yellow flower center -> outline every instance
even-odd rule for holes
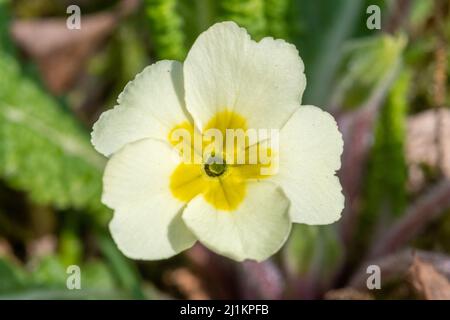
[[[190,155],[184,158],[183,163],[179,164],[172,174],[170,180],[170,190],[175,197],[183,202],[187,202],[201,193],[205,200],[219,210],[231,211],[236,209],[242,202],[246,194],[246,185],[248,180],[261,179],[268,177],[267,173],[263,175],[260,170],[264,167],[270,168],[271,163],[263,163],[258,157],[256,163],[249,161],[251,151],[256,151],[258,156],[262,150],[270,157],[272,152],[269,148],[263,148],[260,144],[256,143],[249,145],[249,138],[240,141],[232,136],[233,141],[228,141],[231,137],[226,135],[228,130],[247,130],[247,122],[244,117],[232,111],[225,110],[218,113],[212,117],[205,127],[203,133],[197,132],[191,123],[185,122],[174,127],[169,134],[169,143],[178,148],[184,144],[179,142],[184,138],[173,134],[177,129],[185,129],[189,134],[188,147],[181,152],[189,151]],[[215,129],[223,134],[223,150],[217,150],[214,139],[209,138],[205,133],[210,129]],[[243,155],[244,163],[236,161],[240,154]],[[210,150],[203,157],[202,150]]]

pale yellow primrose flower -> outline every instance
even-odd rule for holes
[[[239,261],[250,259],[261,261],[278,251],[288,237],[292,223],[329,224],[339,219],[344,203],[341,186],[335,172],[339,169],[343,143],[341,135],[332,116],[316,107],[299,105],[306,85],[303,63],[295,47],[282,40],[265,38],[258,42],[253,41],[244,29],[230,21],[216,24],[200,35],[189,52],[184,64],[174,61],[160,61],[148,67],[126,86],[118,99],[118,105],[103,114],[94,126],[92,134],[92,143],[99,152],[110,158],[104,173],[104,187],[102,201],[115,211],[109,230],[120,249],[129,258],[151,260],[168,258],[190,247],[198,240],[213,251]],[[177,127],[200,133],[209,128],[226,129],[280,129],[277,157],[278,171],[266,176],[260,175],[261,164],[245,165],[228,165],[209,167],[205,164],[183,162],[171,139],[171,134]]]

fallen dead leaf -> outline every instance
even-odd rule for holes
[[[210,299],[209,295],[206,292],[203,287],[200,279],[187,268],[179,268],[174,270],[167,273],[165,277],[167,283],[175,286],[187,299],[198,300],[203,300]]]

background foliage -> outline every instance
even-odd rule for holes
[[[0,298],[97,299],[135,298],[139,299],[170,298],[268,298],[331,299],[450,298],[450,165],[449,56],[450,22],[448,1],[408,0],[389,1],[305,0],[90,0],[69,1],[39,0],[0,1]],[[230,19],[245,27],[257,41],[266,36],[285,39],[296,45],[305,63],[308,83],[303,103],[321,106],[335,116],[344,135],[345,148],[340,176],[346,196],[346,209],[340,222],[330,226],[296,225],[281,253],[262,263],[246,262],[239,264],[218,256],[199,246],[169,260],[156,262],[136,262],[123,257],[110,238],[107,225],[112,213],[100,203],[102,172],[106,161],[90,145],[89,133],[99,114],[110,107],[127,82],[146,65],[161,59],[183,60],[196,37],[214,22]],[[384,276],[382,290],[367,291],[365,267],[372,263],[380,264]],[[77,3],[82,10],[82,31],[72,31],[65,27],[67,5]],[[83,290],[66,290],[67,267],[74,264],[81,266]],[[371,3],[381,7],[382,30],[368,30],[366,9]],[[424,279],[421,269],[431,270]],[[439,288],[429,289],[437,282]]]

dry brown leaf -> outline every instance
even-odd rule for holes
[[[187,299],[198,300],[203,300],[210,299],[209,295],[206,292],[203,287],[200,279],[187,268],[179,268],[174,270],[167,273],[165,277],[167,283],[176,287]]]
[[[109,35],[116,24],[116,19],[114,15],[110,13],[104,13],[82,17],[82,26],[80,30],[71,30],[67,28],[65,19],[53,19],[22,21],[17,21],[12,24],[12,34],[15,40],[18,44],[31,58],[35,60],[47,86],[53,93],[61,93],[71,87],[90,54],[94,52],[102,41]]]
[[[433,265],[436,270],[450,280],[450,256],[442,253],[413,249],[409,248],[391,254],[382,256],[376,259],[370,260],[366,260],[356,272],[352,276],[347,286],[360,290],[366,290],[367,288],[366,282],[367,278],[367,266],[371,265],[375,265],[379,266],[382,272],[382,280],[383,284],[387,284],[399,279],[404,279],[409,273],[415,258],[418,258],[428,263]]]
[[[57,248],[57,238],[53,235],[49,234],[33,240],[27,243],[27,248],[26,246],[28,256],[33,257],[43,257],[51,255],[55,253]]]
[[[430,300],[450,300],[450,284],[446,277],[438,272],[432,265],[423,261],[416,256],[411,267],[410,272],[410,276],[412,284],[417,293],[424,297],[425,299]]]
[[[0,238],[0,258],[6,257],[9,258],[14,257],[13,249],[12,248],[9,242],[5,239],[4,238]]]

